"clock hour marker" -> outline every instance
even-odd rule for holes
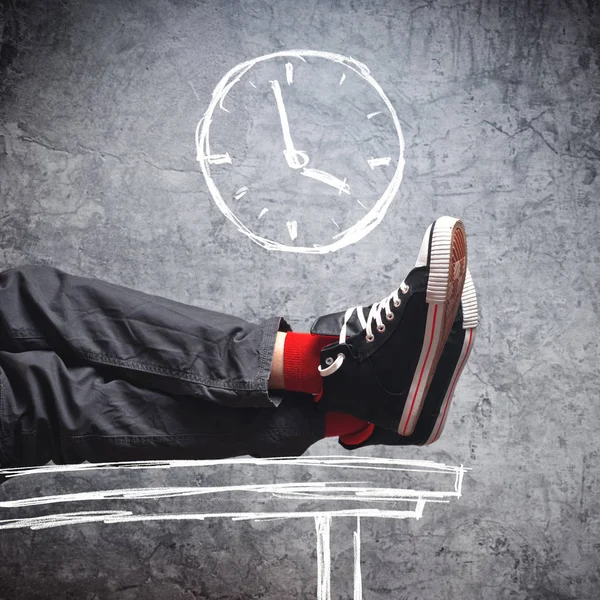
[[[262,218],[269,210],[268,208],[263,208],[258,217],[258,219]]]
[[[235,199],[238,200],[244,196],[249,190],[247,186],[244,186],[237,190],[237,191],[234,196]]]
[[[251,81],[249,81],[250,85],[256,89],[256,85]]]
[[[339,229],[341,229],[340,227],[333,217],[331,219],[335,226]]]
[[[202,101],[201,100],[194,86],[191,81],[188,81],[188,83],[190,86],[194,94],[198,101]]]
[[[286,224],[288,228],[289,234],[292,240],[292,241],[296,239],[297,235],[297,221],[287,221]]]
[[[368,160],[368,163],[372,170],[376,167],[379,166],[389,166],[391,159],[391,157],[384,157],[380,158],[372,158]]]
[[[288,85],[291,85],[293,82],[293,64],[288,62],[285,66],[286,70],[286,77]]]
[[[382,114],[381,111],[376,111],[378,112],[373,112],[368,114],[367,117],[367,119],[370,119],[377,115]]]
[[[345,177],[344,179],[341,183],[341,186],[337,189],[339,189],[338,195],[339,195],[343,192],[349,195],[350,193],[349,184],[348,186],[347,181]]]
[[[367,208],[360,200],[356,199],[360,206],[361,205],[364,209],[368,209]]]
[[[231,164],[232,162],[230,155],[227,153],[223,154],[218,154],[206,155],[205,160],[210,164],[227,164],[225,163]]]
[[[344,82],[346,78],[346,74],[344,73],[341,78],[340,81],[339,85],[341,86]]]

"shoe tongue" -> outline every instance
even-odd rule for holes
[[[342,327],[344,322],[345,311],[322,316],[317,318],[314,322],[310,330],[311,334],[334,336],[339,336]],[[364,329],[359,320],[356,309],[352,314],[346,325],[346,336],[347,338],[357,334]],[[358,308],[363,311],[363,314],[366,320],[370,311],[371,306]]]
[[[424,266],[427,266],[428,255],[429,251],[429,243],[430,239],[431,225],[430,225],[425,234],[420,248],[417,260],[415,266],[416,268]]]

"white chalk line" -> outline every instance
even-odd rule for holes
[[[317,582],[317,600],[330,600],[331,596],[330,582],[331,576],[331,571],[330,564],[331,560],[330,547],[330,539],[331,515],[322,516],[315,516],[315,523],[317,538],[317,563],[318,567]]]
[[[258,219],[262,218],[269,210],[268,208],[263,208],[258,216]]]
[[[318,181],[335,188],[341,193],[350,194],[350,188],[346,181],[346,179],[342,180],[327,172],[321,170],[309,168],[303,168],[300,174]]]
[[[249,492],[275,495],[289,499],[296,498],[309,498],[323,500],[344,500],[412,501],[422,499],[441,499],[458,496],[456,492],[373,487],[364,486],[364,482],[315,482],[308,483],[254,484],[224,486],[194,487],[127,488],[86,492],[79,492],[49,496],[0,501],[0,508],[14,508],[62,503],[118,499],[131,500],[185,497],[236,492]],[[355,495],[339,496],[340,492],[353,492]],[[363,487],[355,487],[362,483]]]
[[[346,73],[342,74],[339,84],[341,86],[344,82],[346,78],[346,74],[344,74]]]
[[[230,111],[223,107],[223,103],[227,95],[230,90],[236,83],[240,81],[241,77],[250,69],[252,65],[251,65],[246,68],[242,69],[237,78],[230,82],[226,85],[223,92],[219,98],[219,108],[229,113]],[[213,100],[215,93],[213,90]]]
[[[366,486],[364,481],[313,482],[200,487],[137,488],[73,493],[50,496],[0,501],[0,508],[19,508],[60,503],[114,500],[143,500],[244,492],[268,494],[275,498],[311,500],[369,502],[376,503],[405,501],[416,504],[414,510],[364,509],[295,511],[285,512],[261,512],[201,513],[137,515],[127,511],[90,511],[70,512],[34,517],[0,520],[0,529],[30,528],[38,529],[93,522],[116,523],[155,520],[200,520],[226,517],[235,520],[268,520],[325,516],[366,516],[379,518],[420,519],[427,502],[446,503],[452,498],[460,498],[465,468],[448,466],[430,461],[408,461],[362,457],[351,459],[332,457],[310,457],[303,459],[226,459],[219,461],[152,461],[35,467],[4,469],[0,473],[12,477],[44,473],[64,473],[90,470],[111,469],[167,468],[189,466],[211,466],[231,464],[260,466],[284,464],[323,467],[365,469],[454,475],[453,491],[421,490]]]
[[[201,102],[201,100],[194,86],[191,81],[187,81],[190,86],[192,90],[194,95],[199,102]]]
[[[369,165],[372,170],[376,167],[379,166],[389,166],[389,165],[391,161],[391,157],[383,157],[381,158],[372,158],[367,161]]]
[[[161,469],[234,465],[270,466],[277,465],[310,466],[322,468],[342,468],[369,469],[389,471],[406,471],[448,473],[454,473],[461,470],[466,471],[471,470],[465,467],[448,466],[434,461],[369,457],[355,457],[349,458],[336,455],[317,455],[313,456],[292,458],[284,457],[263,458],[241,457],[225,459],[175,460],[127,461],[35,466],[31,467],[19,467],[0,469],[0,474],[9,477],[50,473],[63,473],[67,472],[114,469],[145,469],[156,468]]]
[[[370,113],[367,115],[367,119],[371,119],[375,116],[382,114],[382,112],[381,111],[377,111],[375,112]]]
[[[290,221],[286,222],[289,234],[291,239],[294,240],[297,238],[297,221],[293,220],[295,221]]]
[[[238,189],[234,196],[235,199],[238,200],[242,198],[249,190],[250,189],[246,186],[242,186],[242,187]]]
[[[360,535],[360,517],[357,517],[357,528],[353,535],[354,555],[354,600],[363,600],[362,589],[361,561],[360,550],[361,546]]]
[[[293,74],[294,68],[292,63],[287,62],[285,66],[286,70],[286,79],[289,86],[293,83]]]
[[[259,245],[268,250],[314,254],[322,254],[332,252],[359,241],[381,222],[401,183],[404,166],[404,142],[400,122],[394,108],[381,87],[371,75],[367,66],[351,58],[335,53],[307,50],[291,50],[268,54],[252,59],[236,66],[226,73],[213,92],[211,101],[203,117],[197,125],[195,135],[198,160],[212,198],[226,218],[236,225],[238,230]],[[304,247],[287,245],[263,237],[251,231],[233,212],[226,204],[211,175],[210,163],[206,158],[211,155],[209,136],[213,113],[217,106],[223,108],[223,102],[231,88],[236,84],[247,71],[257,64],[277,57],[302,59],[306,63],[305,57],[321,58],[332,61],[352,70],[373,87],[389,111],[395,128],[399,146],[399,155],[395,172],[385,191],[366,215],[349,228],[334,237],[335,241],[324,245],[315,244]]]
[[[229,154],[225,153],[226,154],[217,154],[211,155],[206,158],[209,163],[218,165],[223,164],[232,164],[232,160]]]
[[[293,169],[298,169],[303,167],[309,162],[309,158],[306,152],[296,149],[294,146],[289,125],[289,121],[279,82],[272,79],[271,84],[279,114],[284,143],[285,148],[283,152],[285,158],[288,166]]]
[[[165,521],[203,521],[213,519],[230,519],[234,521],[253,521],[260,522],[321,517],[353,517],[395,519],[421,519],[423,510],[421,502],[414,511],[363,509],[261,513],[241,512],[202,513],[133,514],[129,511],[86,511],[70,513],[60,513],[35,517],[0,520],[0,530],[31,528],[32,530],[47,529],[70,525],[89,523],[119,524],[123,523]]]
[[[364,469],[430,473],[460,473],[471,470],[463,466],[450,466],[432,461],[405,459],[383,458],[358,456],[350,458],[337,455],[317,455],[313,456],[292,458],[284,457],[263,458],[239,457],[224,459],[132,461],[87,463],[62,465],[49,465],[29,467],[19,467],[0,469],[0,475],[4,475],[8,478],[18,476],[102,470],[122,469],[162,469],[235,465],[268,466],[286,465],[299,466],[308,466],[322,468]]]
[[[41,516],[0,520],[0,530],[23,529],[40,530],[92,523],[110,524],[163,521],[203,521],[213,519],[262,522],[314,518],[317,536],[317,595],[320,600],[331,600],[331,559],[330,536],[332,517],[352,517],[357,519],[357,529],[353,534],[354,556],[354,600],[362,600],[360,518],[421,519],[427,502],[448,503],[452,497],[460,499],[465,468],[426,461],[363,457],[315,456],[300,458],[285,457],[269,459],[239,458],[215,460],[177,461],[143,461],[17,468],[0,470],[8,478],[54,473],[72,473],[96,470],[165,469],[200,466],[240,465],[246,473],[248,465],[260,467],[284,465],[310,466],[318,468],[353,469],[362,473],[373,471],[454,475],[453,490],[417,490],[394,487],[377,487],[366,485],[364,481],[287,482],[283,483],[193,487],[136,488],[73,493],[42,497],[0,501],[0,508],[19,508],[60,503],[117,500],[144,500],[232,493],[256,493],[269,494],[274,498],[309,501],[322,500],[337,502],[345,501],[379,503],[392,503],[393,508],[357,508],[332,510],[237,512],[138,514],[126,510],[65,512]],[[414,503],[414,510],[400,510],[396,508],[399,501]]]

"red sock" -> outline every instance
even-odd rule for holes
[[[358,418],[343,413],[333,412],[326,413],[325,432],[326,437],[334,437],[339,436],[341,441],[349,445],[357,445],[369,438],[374,430],[374,425]]]
[[[320,399],[322,388],[322,378],[317,368],[320,363],[320,353],[323,347],[336,341],[338,338],[334,336],[324,336],[307,333],[288,332],[285,337],[284,350],[284,383],[287,390],[307,393],[316,395],[316,402]],[[360,443],[368,438],[375,427],[368,422],[343,413],[332,412],[326,414],[325,435],[329,437],[339,436],[343,442],[351,445]]]
[[[284,352],[284,374],[285,390],[316,394],[322,390],[322,378],[317,368],[320,363],[320,352],[323,347],[339,339],[333,336],[323,336],[305,333],[288,332],[285,337]]]

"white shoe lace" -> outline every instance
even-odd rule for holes
[[[379,302],[372,305],[370,310],[366,319],[365,319],[363,310],[361,306],[352,307],[345,312],[344,319],[339,338],[339,343],[342,344],[346,342],[347,324],[355,310],[361,326],[366,332],[366,340],[369,344],[374,341],[373,325],[375,321],[377,331],[381,333],[385,331],[386,327],[383,322],[382,311],[385,309],[386,320],[390,321],[394,319],[394,314],[391,309],[391,303],[397,308],[402,304],[397,290]],[[345,356],[340,352],[334,361],[332,357],[328,357],[325,362],[328,366],[322,369],[319,364],[318,369],[322,377],[330,375],[339,369],[343,363]],[[400,291],[404,294],[408,293],[409,287],[404,281],[400,285]]]

